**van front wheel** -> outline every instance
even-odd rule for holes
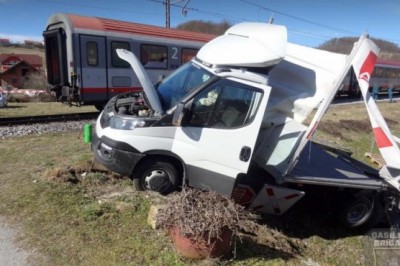
[[[149,190],[158,192],[161,194],[165,195],[170,193],[176,191],[180,184],[180,174],[176,167],[172,163],[165,159],[152,159],[144,162],[138,166],[133,175],[133,183],[135,188],[140,191]]]

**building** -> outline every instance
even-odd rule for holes
[[[29,74],[40,71],[43,64],[42,59],[39,55],[29,54],[0,54],[0,86],[4,88],[4,89],[23,88],[25,81],[29,78]]]
[[[6,46],[11,44],[10,40],[6,38],[0,38],[0,45],[6,45]]]

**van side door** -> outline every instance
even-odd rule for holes
[[[184,159],[186,167],[186,176],[189,181],[189,185],[209,190],[210,189],[226,195],[230,196],[237,177],[241,173],[246,174],[253,154],[256,141],[262,121],[270,92],[270,87],[264,85],[230,79],[221,79],[201,91],[189,103],[190,113],[182,126],[177,128],[172,150]]]

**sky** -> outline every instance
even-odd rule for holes
[[[182,23],[192,20],[202,20],[216,22],[227,21],[232,24],[248,21],[259,22],[267,22],[273,17],[273,23],[286,26],[288,30],[288,38],[290,42],[311,47],[315,47],[330,39],[348,36],[358,37],[367,32],[371,37],[383,39],[394,43],[400,46],[400,0],[188,0],[170,0],[171,6],[170,26],[175,27]],[[43,41],[42,33],[45,29],[48,18],[55,13],[72,13],[81,15],[101,17],[165,27],[165,9],[164,0],[0,0],[0,38],[8,38],[15,42],[22,42],[26,40]]]

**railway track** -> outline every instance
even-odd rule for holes
[[[60,114],[46,115],[34,116],[16,117],[12,117],[0,118],[0,127],[11,126],[15,125],[36,124],[41,124],[55,122],[77,121],[82,120],[87,120],[96,119],[101,112],[86,112],[84,113],[78,113]]]

